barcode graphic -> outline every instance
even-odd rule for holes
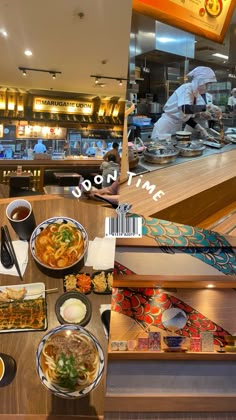
[[[123,214],[122,216],[118,215],[118,217],[114,218],[112,218],[106,217],[105,222],[105,235],[106,237],[129,238],[129,237],[133,238],[137,237],[138,238],[142,237],[142,218],[140,217],[125,217]]]

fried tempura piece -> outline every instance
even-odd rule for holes
[[[6,290],[8,298],[11,299],[16,300],[23,299],[27,292],[26,288],[24,288],[17,290],[12,288],[8,288],[7,286]]]
[[[0,290],[0,302],[9,302],[10,300],[7,294],[8,293],[1,292]]]
[[[75,275],[71,274],[70,275],[66,275],[65,278],[65,287],[67,291],[74,290],[76,290],[76,285],[77,279]]]

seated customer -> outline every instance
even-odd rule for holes
[[[42,143],[42,139],[38,139],[38,141],[36,145],[34,147],[33,152],[36,153],[46,153],[47,150],[45,145]]]
[[[114,161],[119,164],[120,164],[121,160],[118,150],[119,148],[119,144],[116,142],[114,142],[112,146],[114,147],[106,153],[103,158],[105,160],[103,161],[108,161],[108,156],[112,154],[113,155],[114,155],[116,160]]]
[[[118,178],[120,169],[120,166],[117,162],[116,164],[116,159],[115,155],[111,154],[109,155],[108,156],[108,161],[103,161],[100,167],[100,168],[102,171],[103,182],[102,183],[102,187],[107,187],[111,185],[114,179],[112,180],[110,180],[110,176],[108,178],[108,175],[111,175],[113,177],[117,176],[116,177],[116,179]]]

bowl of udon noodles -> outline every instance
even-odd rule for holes
[[[60,272],[64,270],[67,270],[80,262],[86,254],[88,247],[88,236],[84,227],[78,222],[72,218],[60,216],[61,217],[52,217],[40,223],[33,232],[30,239],[30,247],[31,253],[35,261],[43,268]]]
[[[51,330],[41,339],[36,352],[36,369],[42,384],[49,390],[58,397],[74,399],[85,396],[95,389],[102,377],[104,372],[104,354],[101,346],[95,336],[83,327],[75,325],[61,325]]]

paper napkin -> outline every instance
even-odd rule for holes
[[[92,266],[94,270],[104,270],[109,269],[114,267],[115,252],[116,238],[96,238],[92,241],[89,241],[88,253],[87,258],[85,265]]]
[[[28,259],[28,243],[27,241],[23,241],[17,240],[19,241],[12,241],[12,242],[16,255],[20,269],[22,276],[24,273],[27,265]],[[7,269],[0,263],[0,273],[9,275],[18,276],[18,273],[15,266],[14,264],[12,268],[8,269]]]

